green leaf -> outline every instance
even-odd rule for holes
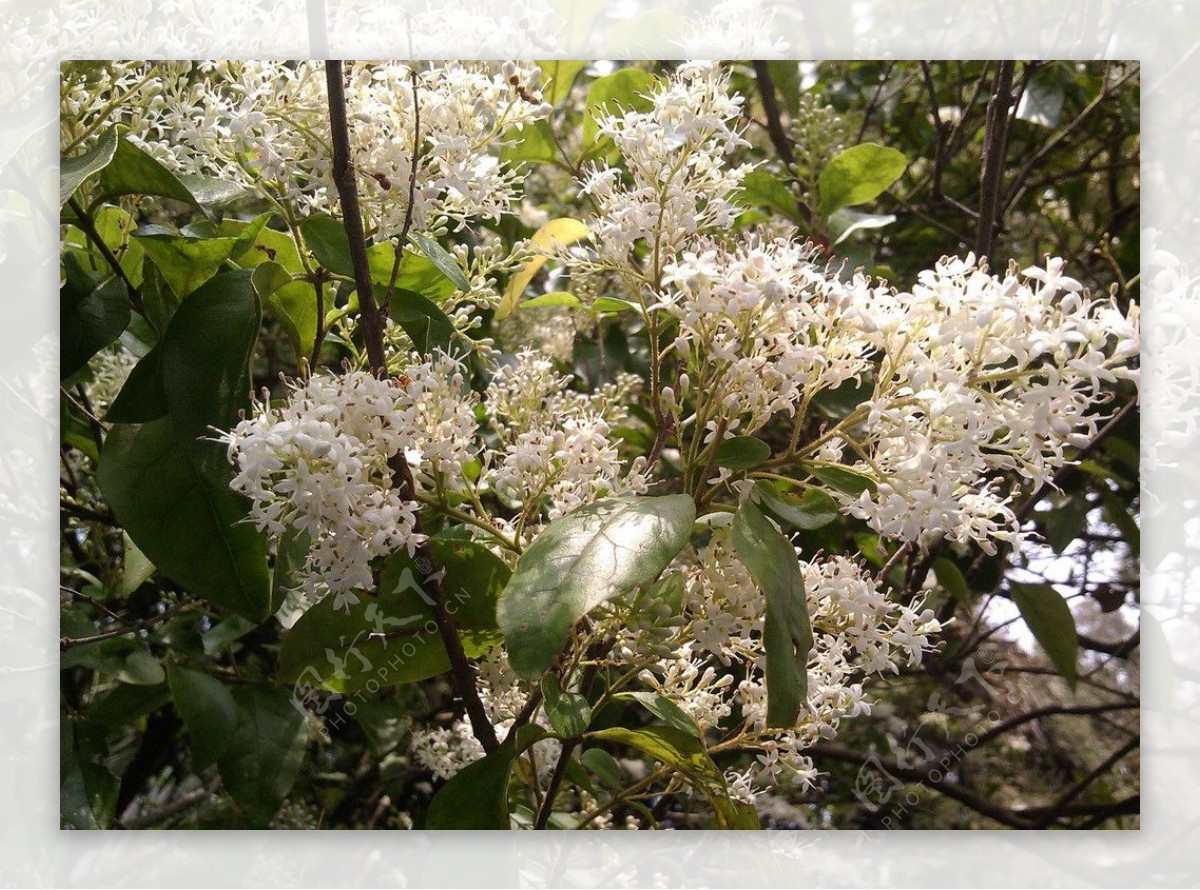
[[[103,133],[95,145],[87,151],[79,155],[60,158],[60,209],[86,179],[104,169],[112,160],[117,149],[118,135],[115,128],[110,128]]]
[[[224,447],[211,439],[214,430],[230,429],[250,403],[250,364],[261,321],[261,310],[247,270],[223,271],[181,303],[162,339],[162,379],[167,405],[175,430],[198,467],[220,479],[227,478],[229,470]]]
[[[800,498],[778,491],[769,481],[761,480],[756,483],[755,490],[760,502],[772,515],[798,529],[811,530],[822,528],[835,520],[839,514],[836,502],[824,491],[814,488],[806,490]]]
[[[557,674],[550,672],[543,677],[541,685],[545,712],[554,730],[564,738],[573,738],[581,736],[586,730],[592,719],[591,709],[584,695],[563,691]]]
[[[689,497],[681,494],[658,497],[605,498],[577,509],[547,525],[519,558],[515,573],[500,598],[497,613],[514,670],[524,677],[536,677],[549,665],[566,642],[573,623],[601,603],[656,579],[687,542],[695,516],[695,505]]]
[[[509,830],[508,789],[512,764],[516,757],[545,734],[544,730],[534,725],[526,725],[510,735],[498,748],[479,760],[469,764],[449,779],[433,798],[426,817],[425,828],[433,830]]]
[[[85,759],[74,747],[69,718],[64,715],[64,743],[60,758],[60,818],[62,825],[83,830],[107,829],[112,820],[119,791],[120,781],[105,766]]]
[[[239,183],[197,174],[185,174],[178,177],[180,181],[190,193],[197,204],[204,208],[212,210],[221,210],[243,197],[254,192]]]
[[[422,233],[412,233],[409,238],[435,266],[440,271],[454,284],[459,291],[466,292],[470,291],[471,286],[456,258],[444,249],[436,240]]]
[[[123,137],[118,140],[113,158],[100,172],[98,179],[99,202],[114,197],[125,195],[151,195],[170,198],[199,207],[192,194],[179,178],[150,155]]]
[[[167,671],[168,682],[175,709],[189,733],[193,768],[201,770],[215,763],[229,747],[237,720],[237,706],[229,687],[209,674],[170,664]]]
[[[260,685],[238,685],[233,688],[232,696],[237,708],[237,719],[227,746],[218,761],[218,768],[225,788],[255,826],[265,827],[284,800],[298,776],[306,748],[305,718],[286,690]]]
[[[862,143],[839,152],[823,166],[818,181],[818,214],[827,218],[835,211],[843,207],[865,203],[879,196],[902,175],[907,165],[906,157],[898,150],[869,143]]]
[[[588,738],[630,746],[678,771],[685,780],[699,793],[707,797],[714,809],[718,827],[725,829],[760,829],[759,819],[753,807],[736,801],[730,796],[723,774],[710,758],[699,739],[674,726],[652,726],[638,729],[615,727],[591,733]]]
[[[437,625],[433,602],[423,586],[428,569],[402,550],[387,558],[380,570],[377,596],[362,595],[359,602],[339,608],[330,596],[308,609],[284,637],[279,659],[279,678],[286,682],[300,682],[332,692],[353,693],[371,683],[387,686],[416,681],[444,673],[451,667]],[[504,562],[484,546],[473,541],[432,538],[429,543],[438,570],[444,572],[441,584],[467,655],[475,657],[500,640],[496,623],[496,600],[511,574]]]
[[[737,200],[742,204],[767,207],[780,213],[789,219],[799,222],[802,218],[801,212],[792,190],[779,178],[764,170],[752,170],[743,178]]]
[[[130,306],[125,285],[115,275],[94,288],[90,276],[68,274],[67,282],[60,291],[60,332],[61,354],[60,379],[65,380],[81,370],[96,353],[116,340],[128,325],[131,317]]]
[[[1065,600],[1052,585],[1045,583],[1030,583],[1009,582],[1009,593],[1030,630],[1064,678],[1074,688],[1076,680],[1076,665],[1078,641],[1074,618]]]
[[[796,554],[788,539],[770,522],[752,502],[744,502],[733,520],[733,539],[738,558],[747,568],[767,602],[763,636],[766,653],[767,721],[770,726],[785,728],[794,726],[801,707],[807,699],[808,686],[807,663],[814,642],[807,609],[803,579]]]
[[[611,789],[619,789],[623,785],[621,767],[612,755],[603,749],[598,747],[584,749],[580,755],[580,762],[598,778],[602,784]]]
[[[714,460],[715,465],[723,468],[744,470],[758,466],[769,458],[771,453],[770,446],[762,440],[752,436],[736,436],[723,440],[717,447]]]
[[[962,603],[969,603],[971,599],[971,592],[964,575],[955,563],[946,557],[940,557],[933,562],[932,567],[936,578],[941,587],[955,599]]]
[[[353,278],[354,272],[348,240],[342,223],[325,214],[318,214],[309,217],[299,223],[299,228],[308,249],[322,266],[333,273]]]
[[[412,341],[415,349],[423,356],[427,356],[435,349],[447,354],[462,355],[469,351],[457,333],[451,320],[440,307],[423,295],[406,289],[396,288],[389,305],[389,314],[404,330]]]
[[[518,309],[553,307],[579,308],[582,304],[578,297],[568,292],[562,291],[555,291],[532,298],[518,304]]]
[[[858,496],[867,491],[873,494],[877,492],[877,483],[870,477],[860,472],[841,465],[820,464],[807,461],[800,461],[800,467],[807,473],[833,488],[844,493],[854,496]]]
[[[237,615],[233,615],[218,624],[211,630],[203,634],[202,643],[205,654],[211,657],[219,656],[232,649],[237,640],[254,629],[257,625]]]
[[[261,622],[271,611],[269,579],[266,564],[266,547],[262,535],[244,521],[247,513],[244,502],[224,485],[206,478],[186,456],[170,418],[164,418],[141,426],[115,425],[104,444],[97,476],[100,489],[123,528],[158,570],[185,589],[252,620]]]
[[[558,106],[569,94],[573,83],[577,75],[588,63],[584,60],[537,60],[541,74],[539,83],[542,91],[543,99],[551,105]]]
[[[211,278],[230,256],[238,242],[235,238],[197,238],[168,234],[135,234],[132,239],[142,247],[157,267],[176,296],[182,300]]]
[[[160,344],[151,349],[131,370],[116,398],[106,411],[105,420],[112,423],[146,423],[166,416],[169,410],[167,399],[162,380],[162,349]]]
[[[152,562],[137,547],[128,534],[123,534],[124,562],[121,579],[113,590],[113,594],[120,599],[126,598],[136,591],[140,586],[152,576],[154,569]]]
[[[396,288],[416,292],[432,300],[441,300],[453,293],[456,287],[429,258],[424,255],[405,249],[396,281]],[[389,280],[395,256],[394,246],[389,242],[382,242],[373,245],[367,250],[372,278],[376,285],[385,287]]]
[[[582,148],[586,151],[595,145],[598,131],[597,119],[607,113],[617,113],[624,110],[647,111],[653,107],[653,101],[647,97],[658,82],[656,77],[648,72],[635,68],[622,68],[594,81],[588,89],[584,116]]]
[[[269,308],[288,336],[297,360],[311,354],[316,335],[316,295],[315,288],[324,286],[293,280],[292,274],[281,264],[272,260],[266,260],[255,265],[251,280],[255,291],[263,305]]]
[[[510,165],[525,161],[540,162],[552,162],[559,156],[550,123],[544,119],[524,124],[520,129],[514,127],[505,134],[504,140],[507,144],[501,149],[500,157],[503,162]]]
[[[624,311],[636,311],[640,308],[635,303],[617,298],[605,296],[600,296],[593,301],[590,308],[593,313],[597,315],[614,315]]]
[[[663,720],[666,724],[697,738],[702,738],[702,732],[694,719],[676,703],[661,693],[646,691],[633,692],[617,694],[614,698],[633,700],[638,702],[651,713]]]

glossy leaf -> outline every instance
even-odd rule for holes
[[[306,747],[305,718],[286,690],[260,685],[237,685],[232,690],[232,697],[237,707],[237,719],[227,746],[218,760],[218,767],[224,787],[255,827],[265,827],[287,795],[298,776]]]
[[[823,166],[818,181],[818,214],[827,218],[838,209],[871,201],[880,195],[902,175],[907,164],[904,154],[898,150],[869,143],[864,143],[842,150]]]
[[[463,355],[468,349],[455,330],[453,322],[440,307],[428,298],[416,292],[398,288],[393,293],[389,306],[389,314],[407,333],[417,351],[425,357],[435,350],[450,354]]]
[[[794,726],[800,709],[806,700],[808,692],[807,661],[814,642],[806,604],[804,584],[796,553],[788,539],[770,522],[752,502],[745,502],[734,518],[733,539],[738,558],[746,567],[766,599],[766,613],[763,636],[766,653],[767,725],[784,728]]]
[[[685,731],[672,726],[652,726],[638,729],[615,727],[588,734],[590,739],[607,741],[632,747],[673,768],[699,793],[707,797],[714,809],[718,828],[759,830],[760,822],[753,806],[739,802],[731,797],[722,772],[712,761],[700,740]]]
[[[580,308],[582,304],[578,297],[562,290],[543,294],[520,303],[519,308],[523,309],[553,307]]]
[[[103,133],[92,148],[78,155],[62,158],[60,162],[60,209],[86,179],[104,169],[112,160],[117,149],[118,135],[115,128],[110,128]]]
[[[663,720],[666,724],[697,738],[703,737],[701,731],[695,720],[675,702],[660,693],[645,691],[639,691],[628,693],[620,693],[613,697],[620,699],[627,699],[636,701],[654,715]]]
[[[1062,675],[1073,688],[1076,681],[1076,668],[1078,640],[1074,617],[1063,596],[1050,584],[1009,582],[1009,593],[1030,630]]]
[[[522,162],[553,162],[559,155],[550,123],[545,120],[538,120],[524,125],[519,129],[514,127],[505,136],[506,145],[501,149],[500,159],[510,165]]]
[[[169,408],[162,380],[162,348],[159,344],[137,362],[130,372],[116,397],[105,414],[105,420],[111,423],[146,423],[166,416]]]
[[[236,238],[197,238],[168,234],[158,234],[140,235],[135,233],[133,237],[159,269],[170,288],[178,298],[183,299],[211,278],[229,257],[238,242]]]
[[[204,477],[187,456],[169,417],[139,426],[115,425],[106,439],[97,475],[101,491],[123,528],[157,569],[185,589],[237,614],[259,622],[270,613],[270,589],[266,563],[266,548],[263,536],[245,521],[246,505],[224,485]]]
[[[877,491],[877,483],[870,477],[856,470],[840,465],[819,464],[814,462],[802,461],[801,468],[806,472],[833,488],[846,494],[857,496],[867,491],[873,494]]]
[[[112,160],[101,170],[97,180],[97,189],[100,194],[99,201],[130,194],[160,196],[199,206],[191,193],[179,178],[149,154],[122,136],[118,141]]]
[[[446,782],[432,800],[426,817],[425,828],[433,830],[509,830],[508,788],[513,760],[528,747],[544,735],[545,731],[536,725],[526,725],[510,735],[498,748],[482,758],[467,765]]]
[[[723,440],[717,447],[714,460],[716,466],[730,469],[741,470],[748,469],[758,466],[769,458],[771,453],[770,446],[762,440],[752,436],[736,436]]]
[[[956,600],[962,603],[970,602],[971,592],[963,573],[955,563],[946,557],[940,557],[933,562],[932,567],[939,585]]]
[[[544,671],[567,641],[571,628],[577,620],[602,603],[657,578],[688,540],[696,509],[690,497],[682,494],[657,497],[606,498],[577,509],[547,525],[521,556],[511,580],[500,597],[497,614],[513,667],[521,676],[534,677]]]
[[[422,233],[415,232],[410,235],[411,240],[442,274],[454,284],[459,291],[466,292],[471,290],[470,282],[466,277],[457,259],[447,251],[433,238]]]
[[[569,94],[573,83],[578,74],[588,63],[584,60],[537,60],[541,75],[539,81],[544,101],[554,106],[559,105]]]
[[[798,529],[811,530],[822,528],[835,520],[839,514],[836,502],[826,492],[815,488],[806,490],[802,496],[798,497],[779,491],[769,481],[761,480],[756,483],[755,492],[761,505],[775,517]]]
[[[580,736],[585,732],[592,719],[591,708],[583,695],[563,690],[558,676],[551,671],[543,677],[541,685],[545,713],[555,731],[564,738],[572,738]]]
[[[776,176],[761,168],[750,172],[743,178],[738,198],[742,204],[760,206],[773,210],[794,221],[800,222],[803,218],[793,190]]]
[[[847,239],[851,234],[860,231],[885,227],[896,221],[897,217],[893,214],[877,214],[857,212],[848,208],[842,208],[832,213],[828,220],[828,233],[833,245],[839,244]]]

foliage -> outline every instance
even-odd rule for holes
[[[675,827],[1127,827],[1136,816],[1137,596],[1137,65],[1063,62],[595,63],[484,63],[65,63],[62,72],[62,817],[64,826],[550,828]]]

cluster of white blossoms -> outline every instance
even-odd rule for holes
[[[943,260],[922,274],[910,294],[871,288],[860,277],[854,290],[865,297],[857,311],[864,339],[883,354],[871,398],[861,407],[862,421],[848,436],[855,468],[878,479],[878,490],[844,502],[850,515],[864,519],[883,536],[925,544],[943,536],[960,544],[975,541],[992,553],[997,541],[1015,541],[1020,531],[1010,504],[1022,482],[1035,487],[1049,482],[1068,457],[1067,447],[1083,447],[1096,433],[1106,414],[1095,409],[1107,400],[1104,387],[1123,379],[1138,380],[1134,362],[1139,352],[1138,306],[1123,314],[1112,299],[1091,299],[1078,282],[1064,275],[1062,260],[1049,258],[1044,268],[1010,269],[1001,277],[986,272],[972,257]]]
[[[869,712],[871,704],[863,689],[863,679],[918,664],[942,628],[929,608],[894,603],[858,563],[837,555],[808,561],[798,557],[815,644],[807,662],[808,698],[793,728],[776,728],[767,726],[766,656],[763,640],[765,599],[729,544],[729,529],[722,529],[686,564],[683,616],[669,642],[672,651],[640,674],[640,681],[676,702],[707,733],[716,733],[721,747],[758,750],[757,760],[743,772],[731,777],[731,787],[748,795],[752,788],[787,779],[805,784],[816,774],[804,750],[820,739],[834,737],[841,719]],[[634,658],[642,647],[636,634],[628,634],[618,654]],[[728,718],[736,713],[741,718],[732,728]]]
[[[225,435],[229,459],[237,470],[230,487],[252,499],[249,517],[259,529],[279,536],[290,528],[308,535],[310,544],[301,582],[302,597],[310,604],[332,592],[337,605],[356,603],[355,590],[373,588],[371,561],[404,547],[411,553],[424,540],[416,530],[417,503],[402,497],[388,461],[403,453],[412,471],[418,493],[431,488],[452,489],[461,484],[463,467],[472,454],[476,423],[470,406],[474,397],[465,382],[460,364],[441,355],[432,361],[414,362],[398,379],[379,379],[361,370],[336,376],[319,374],[293,386],[283,404],[256,403],[254,413]]]
[[[732,197],[752,165],[728,166],[725,158],[746,143],[738,128],[742,97],[728,93],[728,77],[716,64],[688,62],[647,97],[653,106],[647,111],[624,110],[599,117],[599,136],[611,138],[624,161],[624,168],[604,165],[592,167],[583,180],[583,191],[595,200],[598,211],[589,224],[593,247],[599,260],[634,266],[630,253],[635,243],[644,242],[649,248],[650,276],[657,275],[682,244],[704,229],[730,225],[740,209]]]
[[[704,421],[713,423],[720,418],[727,433],[750,434],[780,412],[792,415],[818,392],[861,377],[869,370],[871,347],[847,315],[854,298],[827,269],[814,264],[815,248],[783,237],[770,239],[754,232],[738,247],[726,251],[705,238],[664,268],[662,303],[681,323],[675,349],[686,359],[688,385],[705,400]],[[696,418],[676,418],[682,426]]]
[[[520,177],[498,160],[507,133],[548,115],[551,107],[536,94],[538,70],[534,62],[477,63],[448,62],[427,67],[398,63],[355,63],[350,66],[346,91],[352,153],[368,233],[387,237],[400,231],[408,214],[415,231],[435,229],[443,220],[496,219],[515,210]],[[130,137],[178,172],[213,176],[259,189],[288,206],[294,216],[336,211],[324,62],[224,61],[127,63],[111,79],[106,90],[117,97],[137,88],[115,117],[130,128]],[[96,92],[82,81],[67,99],[81,106]]]
[[[648,483],[642,470],[645,460],[637,460],[627,471],[623,468],[613,427],[626,418],[631,396],[641,382],[636,376],[627,374],[587,395],[569,389],[570,377],[558,373],[550,360],[526,349],[496,373],[488,390],[491,425],[498,438],[496,459],[488,477],[499,497],[520,510],[525,519],[553,518],[602,496],[643,493]]]

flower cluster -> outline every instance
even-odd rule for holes
[[[646,97],[653,104],[648,111],[627,110],[600,116],[598,134],[611,139],[620,153],[625,167],[594,166],[583,180],[583,191],[595,200],[599,211],[589,224],[596,253],[603,260],[624,265],[633,264],[630,253],[635,243],[644,242],[649,249],[652,276],[659,274],[681,244],[703,229],[730,225],[739,208],[733,196],[750,166],[729,167],[724,160],[746,142],[737,128],[742,98],[729,93],[727,76],[716,65],[688,62],[666,83]]]
[[[639,384],[638,378],[628,374],[588,395],[569,390],[570,378],[556,372],[552,362],[529,350],[518,353],[513,363],[499,369],[489,390],[491,424],[499,440],[497,462],[489,478],[500,498],[520,507],[522,517],[539,519],[544,511],[550,520],[601,496],[645,492],[647,481],[641,470],[644,460],[624,472],[612,428],[626,417],[629,398]]]
[[[1020,531],[1010,504],[1021,481],[1035,487],[1049,482],[1067,458],[1067,448],[1084,446],[1105,416],[1093,408],[1107,399],[1104,388],[1120,379],[1138,379],[1131,365],[1139,349],[1136,305],[1123,315],[1112,301],[1087,297],[1079,283],[1063,274],[1063,261],[1051,257],[1044,268],[1009,269],[1003,277],[990,274],[970,257],[944,260],[922,275],[911,293],[890,293],[858,281],[856,292],[864,297],[857,312],[864,339],[883,354],[872,396],[860,409],[862,423],[847,437],[858,456],[854,467],[877,478],[878,490],[844,502],[848,511],[887,536],[924,544],[943,536],[960,543],[975,541],[991,552],[995,541],[1013,541]]]
[[[551,108],[535,94],[537,70],[532,63],[449,63],[418,69],[401,63],[351,65],[345,94],[351,117],[351,148],[364,212],[370,230],[388,236],[401,230],[408,215],[416,231],[434,230],[446,219],[462,224],[473,218],[495,219],[512,211],[520,178],[497,157],[506,134],[545,116]],[[321,62],[237,62],[209,63],[150,63],[126,66],[109,88],[121,92],[155,74],[153,90],[144,87],[122,121],[131,127],[131,137],[179,172],[211,175],[259,189],[292,208],[294,216],[336,211],[324,66]],[[81,104],[92,93],[83,85],[75,88]]]
[[[838,556],[800,562],[815,645],[808,659],[809,695],[794,728],[770,728],[767,724],[766,658],[763,640],[765,601],[745,568],[734,554],[726,529],[716,532],[708,545],[686,567],[682,622],[677,622],[665,657],[641,673],[641,681],[678,703],[704,731],[728,730],[730,716],[740,714],[740,722],[727,740],[731,746],[758,750],[758,760],[739,776],[745,789],[787,778],[804,783],[815,775],[810,759],[801,752],[819,739],[834,737],[840,720],[871,710],[862,686],[866,676],[898,671],[901,666],[917,664],[941,628],[931,610],[893,603],[857,562]],[[625,642],[628,656],[643,647],[635,636]]]
[[[371,561],[405,546],[411,553],[423,539],[416,530],[417,503],[402,496],[389,465],[394,455],[403,454],[412,470],[417,491],[436,486],[453,488],[460,483],[476,430],[462,368],[452,359],[443,357],[413,365],[398,379],[380,379],[361,371],[335,376],[321,374],[293,387],[283,405],[257,404],[254,413],[225,435],[229,459],[238,468],[230,486],[252,500],[250,519],[261,529],[278,536],[291,529],[309,536],[310,544],[301,586],[308,604],[332,592],[338,604],[356,602],[355,589],[372,587]]]

